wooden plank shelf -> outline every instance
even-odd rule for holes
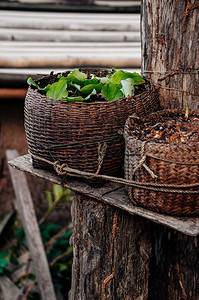
[[[90,184],[84,181],[70,177],[68,177],[62,185],[76,192],[77,192],[93,198],[115,207],[117,207],[133,215],[137,215],[157,223],[161,224],[178,231],[190,236],[197,236],[199,233],[199,218],[195,218],[175,217],[161,214],[157,213],[138,207],[134,206],[130,201],[125,190],[124,186],[116,184],[111,183],[106,183],[101,186],[90,185]],[[36,169],[32,167],[31,158],[29,154],[21,156],[11,161],[9,161],[9,165],[19,170],[26,172],[30,174],[47,180],[57,184],[62,184],[61,178],[53,173],[44,170]]]

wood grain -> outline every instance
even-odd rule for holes
[[[31,255],[37,280],[41,293],[43,300],[55,300],[56,298],[53,285],[46,256],[41,237],[31,196],[25,175],[17,170],[9,167],[9,169],[13,186],[16,196],[16,202],[26,236],[28,245]],[[6,152],[7,160],[17,158],[18,154],[16,150],[7,150]]]
[[[90,299],[139,299],[148,300],[148,287],[149,267],[151,251],[151,243],[149,233],[149,221],[145,220],[136,216],[133,216],[122,210],[95,200],[83,195],[76,194],[73,203],[72,213],[73,223],[73,236],[74,254],[71,291],[69,300]]]
[[[198,19],[199,1],[185,1],[187,0],[176,1],[171,5],[170,1],[163,1],[143,0],[141,25],[142,27],[142,73],[160,87],[159,92],[161,99],[162,105],[167,108],[175,108],[188,106],[193,109],[199,109],[199,59],[198,42],[199,36]]]

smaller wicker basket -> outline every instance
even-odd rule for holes
[[[136,205],[141,206],[150,210],[162,213],[180,216],[199,216],[199,143],[197,142],[193,145],[183,144],[166,144],[150,141],[146,142],[132,135],[132,131],[136,129],[142,130],[141,124],[151,124],[151,120],[158,122],[163,118],[167,118],[173,114],[184,114],[185,110],[165,110],[155,113],[153,113],[149,116],[139,119],[139,124],[137,128],[135,125],[135,117],[129,117],[125,126],[125,140],[126,144],[125,155],[125,178],[129,180],[135,180],[143,183],[142,188],[127,187],[131,201]],[[195,111],[194,113],[198,118],[199,112]]]

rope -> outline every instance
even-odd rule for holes
[[[161,184],[145,182],[138,182],[131,180],[104,175],[101,175],[88,172],[85,172],[70,168],[67,164],[64,164],[60,165],[59,161],[53,162],[33,154],[29,151],[32,157],[36,159],[44,162],[48,164],[53,166],[58,175],[69,175],[73,176],[75,174],[88,177],[91,178],[96,178],[106,180],[113,182],[122,184],[139,188],[168,193],[173,193],[194,194],[198,194],[199,190],[192,191],[188,190],[181,190],[181,187],[185,189],[190,188],[199,187],[199,183],[193,184],[180,185],[166,184]]]
[[[153,83],[153,85],[158,87],[162,89],[169,90],[177,91],[181,93],[186,93],[192,96],[199,96],[199,94],[193,94],[188,91],[178,89],[172,88],[171,88],[157,84]]]
[[[198,73],[199,71],[199,69],[192,69],[190,70],[185,71],[171,70],[163,71],[159,71],[153,70],[155,71],[149,70],[143,70],[142,73],[153,73],[166,74],[164,73],[168,74],[172,74],[170,75],[176,74],[174,75],[179,74],[187,74]]]
[[[161,79],[157,79],[161,81],[166,79],[170,74],[170,76],[186,74],[199,73],[199,69],[190,69],[192,70],[182,71],[177,70],[163,71],[148,70],[144,70],[143,69],[142,74],[147,73],[154,73],[163,74],[167,75],[167,76]],[[199,96],[199,94],[194,94],[189,91],[183,90],[172,88],[171,88],[157,84],[153,83],[153,85],[158,87],[162,89],[169,90],[177,91],[181,93],[185,93],[195,97]]]
[[[76,142],[69,143],[65,144],[56,145],[46,146],[43,145],[45,149],[46,150],[63,149],[70,148],[74,148],[76,146],[83,146],[86,142],[86,145],[91,145],[96,144],[100,142],[104,142],[111,141],[118,138],[120,139],[124,138],[120,135],[116,135],[114,136],[105,138],[91,139],[83,140]]]
[[[146,155],[149,157],[153,158],[154,159],[166,162],[171,163],[182,165],[197,166],[199,166],[199,163],[194,163],[180,162],[170,160],[157,157],[156,157],[152,155],[147,153]]]
[[[134,176],[137,170],[143,167],[146,169],[153,179],[158,177],[158,176],[154,174],[154,173],[145,163],[147,155],[145,152],[145,147],[147,142],[146,141],[142,143],[141,152],[141,159],[138,164],[134,169],[132,173],[132,177],[134,178]]]
[[[197,166],[199,166],[199,163],[194,163],[180,162],[174,161],[167,159],[162,158],[154,156],[148,153],[144,154],[148,157],[150,157],[154,159],[170,163],[182,165]],[[125,153],[125,155],[129,156],[133,156],[135,154],[129,153]]]
[[[104,144],[99,143],[98,148],[98,167],[96,173],[97,174],[99,174],[100,171],[104,160],[104,158],[106,154],[107,147],[107,143],[105,141]]]

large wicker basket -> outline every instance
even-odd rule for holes
[[[104,158],[100,173],[105,174],[117,174],[123,165],[124,155],[124,140],[122,136],[118,131],[123,129],[127,117],[133,113],[135,113],[140,116],[144,116],[159,108],[159,103],[157,94],[152,84],[148,82],[145,85],[145,89],[142,93],[131,98],[122,98],[117,101],[107,102],[83,103],[78,102],[72,103],[47,98],[36,90],[29,87],[25,101],[25,129],[30,152],[33,154],[51,161],[58,161],[61,163],[67,163],[70,168],[74,168],[80,170],[94,173],[98,170],[99,164],[98,160],[99,156],[99,145],[103,146],[106,143]],[[47,164],[38,160],[33,157],[33,166],[37,168],[51,168]],[[98,69],[89,71],[99,76],[101,74]]]
[[[136,205],[141,206],[150,210],[167,214],[182,216],[199,216],[199,144],[190,145],[182,144],[162,144],[152,141],[146,142],[130,134],[136,128],[135,123],[135,119],[132,115],[127,121],[125,127],[125,140],[126,144],[125,157],[125,179],[134,180],[142,184],[142,188],[127,187],[131,201]],[[167,110],[154,113],[149,116],[139,120],[140,124],[150,124],[151,120],[160,121],[160,117],[170,116],[171,113],[186,113],[183,111]],[[143,161],[148,168],[148,170],[143,167]],[[153,178],[152,174],[157,176],[157,178]]]

